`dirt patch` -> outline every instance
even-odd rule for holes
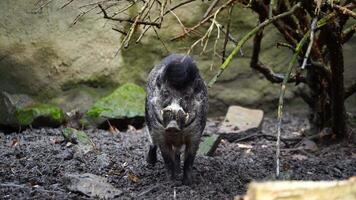
[[[179,180],[174,182],[168,180],[161,157],[155,166],[146,165],[145,158],[149,142],[147,135],[143,130],[112,133],[101,130],[90,130],[86,131],[96,146],[96,150],[83,155],[75,153],[75,145],[71,146],[63,142],[62,129],[45,129],[27,130],[21,133],[0,134],[0,199],[90,199],[86,195],[67,191],[63,176],[68,173],[90,173],[107,178],[108,182],[123,192],[119,199],[232,199],[235,195],[245,193],[248,182],[273,179],[274,169],[275,142],[261,137],[255,137],[251,140],[235,143],[224,141],[220,144],[213,157],[198,156],[194,165],[194,182],[191,187],[183,186]],[[342,179],[356,175],[356,150],[352,144],[343,143],[320,147],[314,151],[297,150],[282,146],[282,169],[283,175],[286,179],[307,180],[325,180]],[[283,136],[287,137],[292,136],[308,126],[305,118],[301,117],[286,115],[284,119]],[[267,117],[264,121],[262,130],[254,133],[271,134],[276,133],[275,120]],[[216,128],[218,121],[209,120],[206,134],[213,132]]]

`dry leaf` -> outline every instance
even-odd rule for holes
[[[14,148],[15,147],[19,145],[19,140],[17,138],[13,138],[15,139],[12,139],[12,142],[10,146]]]
[[[50,141],[51,144],[60,144],[61,142],[62,141],[57,138],[53,139],[55,138],[51,138]]]
[[[246,144],[237,143],[238,147],[244,149],[251,149],[254,147],[252,145]]]
[[[128,125],[128,127],[127,131],[130,132],[135,132],[136,130],[136,128],[134,126],[130,125]]]
[[[316,4],[316,8],[315,13],[318,14],[319,13],[322,2],[322,0],[314,0]]]
[[[294,154],[296,155],[292,155],[292,159],[299,160],[301,161],[304,160],[308,159],[308,157],[304,155],[300,154]]]
[[[109,126],[109,132],[113,134],[115,133],[119,133],[120,132],[116,127],[111,125],[110,123]]]
[[[129,172],[128,175],[129,180],[130,180],[135,183],[137,183],[139,181],[139,177],[131,172]]]
[[[351,156],[353,159],[356,158],[356,153],[352,152],[351,155]]]

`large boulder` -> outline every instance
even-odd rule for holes
[[[41,5],[35,4],[42,1],[32,0],[25,1],[19,0],[1,0],[0,5],[0,54],[0,91],[5,91],[12,94],[26,94],[42,102],[49,102],[54,98],[72,97],[76,95],[79,88],[90,88],[82,95],[69,101],[62,102],[56,98],[55,104],[59,101],[64,108],[72,109],[73,107],[64,104],[78,104],[84,99],[92,101],[103,93],[109,92],[119,84],[124,83],[119,80],[121,61],[120,54],[115,57],[115,52],[120,41],[120,35],[112,31],[108,31],[104,26],[108,22],[95,14],[89,14],[80,18],[76,25],[71,25],[79,13],[77,0],[67,7],[59,9],[67,0],[53,1],[41,9]],[[82,109],[87,109],[90,105]]]
[[[120,24],[111,22],[104,19],[98,8],[94,9],[78,19],[76,25],[72,24],[79,14],[86,11],[89,7],[79,8],[84,1],[74,1],[64,8],[60,9],[68,0],[51,1],[48,5],[40,9],[41,5],[37,4],[45,1],[31,0],[0,0],[0,7],[0,84],[0,92],[5,91],[12,94],[26,94],[41,102],[59,105],[66,113],[76,109],[83,113],[97,100],[113,91],[117,87],[127,82],[133,82],[141,86],[145,84],[147,75],[154,65],[170,52],[185,53],[190,46],[201,35],[193,34],[181,40],[170,42],[171,38],[183,30],[173,15],[168,15],[159,31],[159,36],[166,45],[168,52],[153,30],[148,31],[146,35],[139,44],[133,43],[142,29],[138,28],[138,33],[134,34],[129,48],[123,50],[115,56],[121,40],[121,35],[111,29],[112,25],[116,26],[127,27],[126,23]],[[279,93],[279,84],[272,85],[259,74],[252,71],[249,66],[252,44],[252,40],[247,43],[243,49],[244,56],[239,56],[233,59],[231,65],[223,74],[215,85],[209,90],[210,102],[210,114],[223,115],[231,104],[268,109],[276,109],[276,103]],[[288,49],[275,47],[277,42],[284,42],[283,38],[274,27],[270,26],[265,29],[260,57],[261,61],[277,72],[284,73],[292,54]],[[256,25],[258,21],[255,14],[248,9],[237,5],[234,9],[232,20],[232,27],[234,37],[239,39]],[[199,45],[191,52],[196,60],[204,78],[208,81],[217,71],[222,59],[212,56],[213,44],[209,44],[207,52],[202,55]],[[186,27],[192,27],[198,22],[211,1],[196,1],[175,12]],[[349,85],[351,81],[356,79],[354,54],[356,46],[355,38],[348,44],[344,45],[345,65],[345,84]],[[288,87],[286,98],[291,100],[296,99],[292,87]],[[355,109],[356,98],[354,94],[346,103]],[[221,24],[225,24],[227,18],[224,13],[217,19]],[[226,51],[230,53],[234,46],[230,42]],[[214,32],[211,36],[211,42],[216,36]],[[204,32],[202,27],[199,31]]]
[[[35,101],[27,95],[21,94],[14,94],[14,95],[4,92],[0,93],[0,127],[11,128],[27,127],[28,126],[37,127],[41,127],[45,126],[50,127],[56,127],[66,122],[67,118],[66,114],[58,107],[54,105],[40,103]]]
[[[81,122],[85,125],[93,125],[105,128],[106,126],[114,125],[118,127],[123,129],[127,128],[127,124],[133,125],[137,127],[141,127],[144,121],[145,111],[145,99],[146,95],[145,90],[141,87],[135,84],[131,83],[126,83],[114,91],[110,94],[98,100],[86,113]]]

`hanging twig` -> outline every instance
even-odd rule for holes
[[[312,23],[311,23],[309,44],[306,52],[304,58],[301,68],[303,70],[305,67],[307,63],[311,50],[312,46],[313,46],[314,36],[315,31],[317,22],[317,17],[315,17],[314,19],[313,17]]]
[[[64,8],[74,1],[75,0],[68,0],[67,2],[60,7],[60,9],[63,9]]]
[[[283,17],[287,16],[291,14],[298,8],[301,6],[301,3],[297,3],[299,4],[294,5],[292,9],[289,11],[285,12],[273,17],[266,20],[262,23],[257,26],[244,36],[239,42],[232,52],[221,66],[218,72],[210,81],[208,85],[210,87],[214,84],[223,72],[228,66],[231,62],[232,60],[235,56],[240,50],[243,45],[254,35],[261,29],[270,24],[276,20]]]
[[[203,49],[201,53],[202,55],[205,52],[209,39],[215,25],[217,27],[218,31],[217,37],[215,41],[214,48],[216,47],[217,40],[219,39],[220,35],[220,25],[216,20],[218,14],[221,10],[219,9],[214,13],[213,17],[212,22],[205,34],[195,42],[192,44],[187,53],[189,55],[190,53],[197,44],[200,43],[203,45]],[[214,52],[215,54],[215,49]]]
[[[113,27],[112,30],[116,31],[126,36],[127,34],[128,33],[117,28]]]
[[[331,7],[336,8],[336,10],[337,10],[342,13],[354,18],[355,20],[356,18],[356,13],[351,10],[347,9],[349,8],[343,7],[335,4]]]
[[[281,42],[277,42],[276,48],[277,46],[277,48],[281,47],[285,47],[292,50],[294,54],[295,47],[294,47],[291,45],[287,43]]]
[[[163,4],[161,4],[160,15],[160,20],[159,24],[161,25],[163,23],[164,11],[166,7],[167,3],[167,0],[164,0]]]
[[[302,48],[309,36],[311,31],[309,30],[300,41],[297,45],[295,51],[291,60],[289,64],[287,72],[282,83],[281,88],[279,99],[277,115],[277,122],[278,120],[277,127],[277,142],[276,147],[277,145],[276,152],[276,177],[278,178],[280,174],[280,145],[281,129],[283,112],[284,100],[284,95],[286,90],[286,86],[287,84],[293,68],[301,51]],[[327,24],[328,20],[331,19],[331,15],[327,15],[327,16],[321,19],[317,22],[317,28],[319,28]]]
[[[348,40],[352,38],[353,35],[356,31],[356,24],[353,24],[353,25],[346,29],[342,32],[342,42],[343,44],[347,42]]]
[[[220,0],[214,0],[210,5],[208,9],[206,11],[202,18],[203,19],[205,19],[211,12],[216,6],[219,1]]]
[[[226,52],[227,44],[229,40],[230,30],[231,18],[233,7],[232,5],[229,9],[228,14],[228,19],[226,29],[225,37],[223,46],[222,55],[222,64],[225,60],[225,56]]]
[[[272,18],[273,14],[273,9],[275,5],[277,0],[270,0],[269,9],[269,18]]]
[[[299,54],[302,48],[308,37],[307,33],[305,35],[298,44],[295,50],[295,52],[289,64],[287,72],[282,83],[279,99],[277,115],[277,122],[278,120],[277,127],[277,133],[276,152],[276,177],[279,178],[280,172],[280,144],[281,132],[282,118],[283,112],[282,114],[284,102],[284,96],[286,88],[286,85],[288,81],[293,68],[297,60]]]
[[[160,27],[160,24],[159,23],[144,21],[137,20],[137,21],[132,19],[118,18],[116,18],[108,16],[107,12],[106,11],[102,6],[103,5],[99,4],[98,5],[101,10],[103,14],[105,19],[108,19],[113,21],[126,22],[132,23],[132,24],[136,22],[136,24],[149,25],[153,26]]]
[[[34,13],[38,13],[40,11],[50,3],[54,0],[47,0],[47,1],[37,8],[34,12]]]
[[[212,13],[214,14],[211,14],[207,17],[202,20],[197,24],[193,27],[188,29],[188,31],[182,33],[177,36],[176,36],[170,40],[173,41],[179,39],[185,36],[192,31],[193,31],[210,20],[212,18],[213,18],[216,12]],[[219,6],[218,10],[221,11],[226,8],[230,6],[234,3],[235,3],[236,0],[230,0],[224,4],[220,7]]]
[[[345,89],[345,93],[344,98],[346,99],[352,95],[352,94],[356,93],[356,82],[353,82],[349,87]]]
[[[163,16],[167,15],[171,11],[173,11],[178,8],[185,5],[195,1],[196,0],[188,0],[184,1],[176,5],[164,12]],[[136,41],[136,43],[140,42],[143,37],[147,31],[151,28],[151,26],[147,26],[142,32],[141,34]],[[161,17],[162,16],[160,16],[156,18],[152,21],[154,22],[158,21]]]
[[[74,20],[73,19],[72,26],[76,24],[83,16],[97,8],[96,4],[95,6],[94,6],[91,8],[85,11],[83,11],[79,14],[78,14]]]
[[[155,31],[156,36],[166,50],[168,54],[169,53],[170,53],[169,49],[167,47],[164,42],[160,37],[155,27],[153,27],[154,33]]]
[[[130,28],[127,36],[123,39],[122,44],[124,48],[128,48],[129,44],[129,43],[134,32],[136,28],[137,24],[145,10],[146,10],[148,6],[150,1],[147,1],[142,7],[135,19],[134,23],[132,24]],[[121,48],[120,46],[120,48],[119,51]]]

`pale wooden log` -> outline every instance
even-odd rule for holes
[[[249,185],[247,193],[244,197],[237,196],[234,200],[356,200],[356,176],[348,180],[338,181],[278,181],[274,182],[254,183],[254,182]]]

